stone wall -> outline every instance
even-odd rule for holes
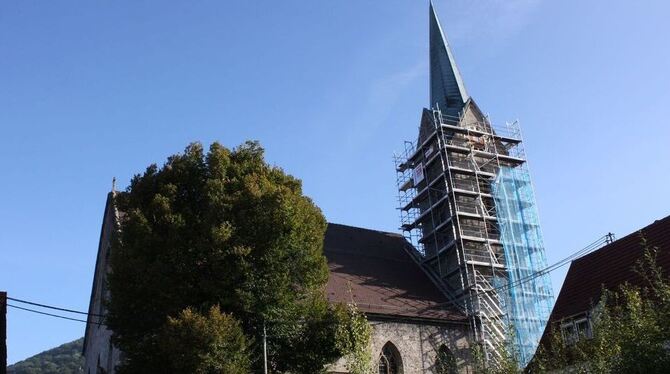
[[[455,356],[460,374],[470,372],[467,362],[470,362],[469,339],[469,328],[468,324],[446,323],[427,323],[416,321],[409,321],[403,322],[379,320],[370,320],[373,328],[372,345],[373,362],[376,367],[382,348],[389,342],[395,346],[402,362],[399,374],[415,374],[434,373],[438,349],[444,344]],[[341,359],[328,369],[330,373],[348,373],[345,361]]]

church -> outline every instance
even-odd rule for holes
[[[430,52],[430,106],[422,111],[417,141],[405,143],[405,151],[395,159],[401,217],[400,234],[332,223],[328,224],[324,240],[324,252],[330,272],[326,290],[328,300],[333,303],[355,303],[367,318],[373,330],[371,351],[376,374],[472,373],[474,346],[480,347],[483,359],[493,366],[502,357],[511,337],[517,350],[519,362],[524,366],[534,353],[550,313],[553,293],[548,276],[537,272],[547,267],[530,175],[527,169],[518,122],[495,127],[468,94],[432,3],[429,10]],[[107,198],[94,274],[84,345],[85,373],[112,373],[123,354],[111,344],[111,332],[99,323],[105,314],[104,300],[109,295],[105,288],[112,233],[123,214],[114,206],[114,196],[120,192],[111,191]],[[343,359],[328,366],[329,373],[348,373]]]
[[[454,372],[464,372],[470,356],[469,345],[469,323],[465,314],[456,308],[444,307],[449,304],[447,299],[412,256],[405,238],[398,234],[330,223],[327,228],[324,243],[324,254],[327,259],[330,274],[326,289],[328,300],[335,303],[348,303],[355,302],[361,312],[365,313],[373,329],[372,348],[380,373],[389,374],[435,373],[438,355],[452,364]],[[102,319],[96,315],[104,315],[105,278],[108,268],[111,235],[121,214],[114,206],[114,196],[120,192],[111,192],[108,196],[103,221],[89,309],[89,318],[84,339],[85,373],[112,373],[122,354],[111,343],[111,332],[103,325],[97,323]],[[334,363],[329,369],[329,373],[347,373],[344,360]]]

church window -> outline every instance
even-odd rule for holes
[[[395,346],[391,342],[387,342],[382,349],[379,359],[378,366],[378,374],[402,374],[402,361],[399,352]]]
[[[437,356],[435,366],[435,373],[440,374],[452,374],[458,372],[457,368],[456,359],[452,352],[445,345],[441,345],[437,352]]]

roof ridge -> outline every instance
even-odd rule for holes
[[[622,243],[627,240],[631,240],[635,235],[639,235],[644,232],[649,231],[655,227],[666,224],[666,220],[670,222],[670,215],[656,220],[644,227],[636,230],[612,242],[585,255],[574,260],[573,262],[579,262],[588,259],[597,254],[601,254],[605,252],[609,249],[615,248]]]
[[[353,228],[355,229],[368,231],[387,234],[399,237],[403,237],[401,234],[393,232],[385,231],[369,228],[344,224],[331,222],[327,222],[328,225],[340,226],[345,227]]]

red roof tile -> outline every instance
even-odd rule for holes
[[[447,303],[447,299],[406,251],[407,242],[401,235],[330,223],[325,236],[324,253],[328,261],[330,275],[327,287],[327,297],[332,302],[348,303],[353,300],[364,313],[398,317],[441,319],[447,321],[463,321],[466,317],[456,309],[441,307],[437,304]]]
[[[665,270],[666,274],[670,273],[670,215],[642,229],[616,241],[572,262],[549,320],[554,322],[590,310],[591,306],[598,302],[603,288],[613,290],[625,282],[635,285],[642,285],[644,279],[633,270],[644,253],[643,238],[647,241],[648,248],[658,247],[657,262]]]

